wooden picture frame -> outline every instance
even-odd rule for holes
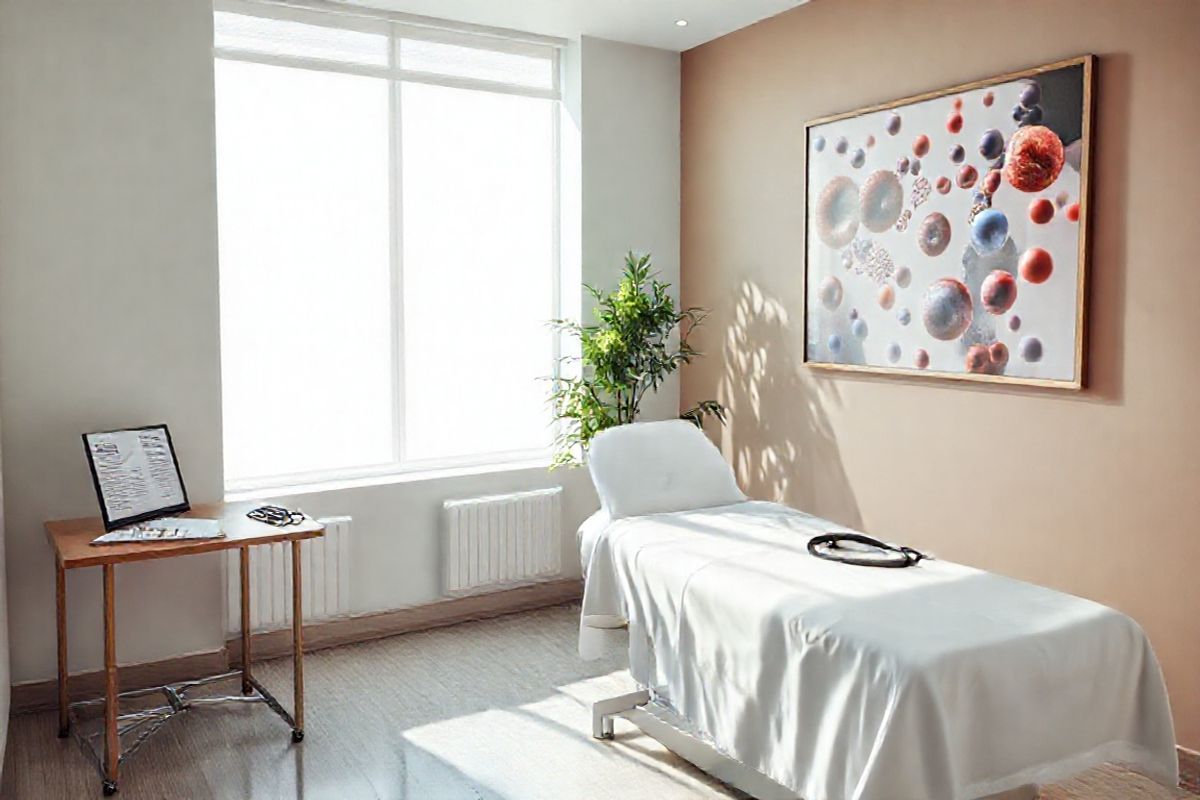
[[[1085,386],[1087,287],[1096,58],[1088,54],[812,120],[804,125],[804,364],[818,370],[1081,390]],[[934,111],[946,113],[944,127],[930,131],[927,120]],[[996,122],[1000,108],[1011,117],[1007,126],[992,125],[980,136],[978,126]],[[1078,125],[1079,138],[1064,145],[1059,131]],[[1063,225],[1076,226],[1072,264]],[[1005,101],[1038,96],[1027,109],[1018,102],[1009,113]],[[1032,319],[1020,319],[1021,300],[1027,297]],[[873,320],[883,336],[868,346]],[[1006,232],[1024,224],[1021,243]],[[1035,246],[1041,235],[1052,236],[1055,245]],[[927,123],[905,128],[905,115]],[[1019,135],[1016,157],[1011,143],[1019,130],[1037,128]],[[999,156],[994,155],[995,133],[1003,137]],[[1005,225],[983,225],[997,220],[993,202]],[[1015,217],[1021,203],[1030,204],[1023,216]],[[1043,83],[1057,94],[1043,97]],[[893,168],[885,160],[900,151]],[[1040,325],[1048,331],[1046,343],[1039,336]],[[901,211],[895,212],[899,181]],[[982,120],[968,129],[972,115]],[[917,189],[923,177],[925,198]],[[893,260],[888,248],[902,255]]]

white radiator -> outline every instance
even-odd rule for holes
[[[549,489],[444,502],[443,542],[444,586],[446,594],[473,594],[558,576],[561,570],[562,488]]]
[[[349,586],[349,540],[352,517],[320,518],[325,528],[324,536],[301,541],[302,599],[304,619],[306,623],[350,613]],[[292,591],[291,544],[286,542],[250,547],[250,629],[257,631],[290,627],[292,620]],[[227,555],[227,633],[240,632],[240,571],[239,550],[230,550]]]

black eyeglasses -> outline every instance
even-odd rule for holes
[[[292,511],[283,507],[266,505],[249,511],[246,516],[251,519],[277,527],[284,527],[301,524],[305,519],[304,513],[299,511]]]

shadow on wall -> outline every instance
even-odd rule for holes
[[[723,433],[723,449],[730,455],[740,484],[751,497],[785,503],[857,529],[862,527],[861,514],[849,483],[825,408],[841,402],[835,385],[816,382],[803,372],[798,357],[804,340],[799,316],[794,325],[784,305],[765,295],[753,282],[743,281],[733,301],[732,318],[722,346],[724,370],[720,380],[719,399],[730,410],[730,423]]]

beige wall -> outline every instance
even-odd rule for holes
[[[1196,217],[1200,204],[1200,48],[1183,33],[1200,31],[1200,1],[1068,0],[991,3],[944,0],[820,0],[684,53],[682,114],[682,290],[684,303],[708,306],[715,312],[698,342],[709,354],[683,374],[682,404],[715,394],[733,409],[723,443],[748,491],[756,498],[783,500],[824,516],[958,560],[1097,600],[1127,612],[1147,628],[1165,669],[1181,744],[1200,749],[1200,372],[1196,368],[1200,276]],[[812,118],[1087,52],[1099,55],[1091,287],[1090,388],[1080,394],[998,387],[972,387],[880,377],[830,377],[802,366],[803,123]]]

